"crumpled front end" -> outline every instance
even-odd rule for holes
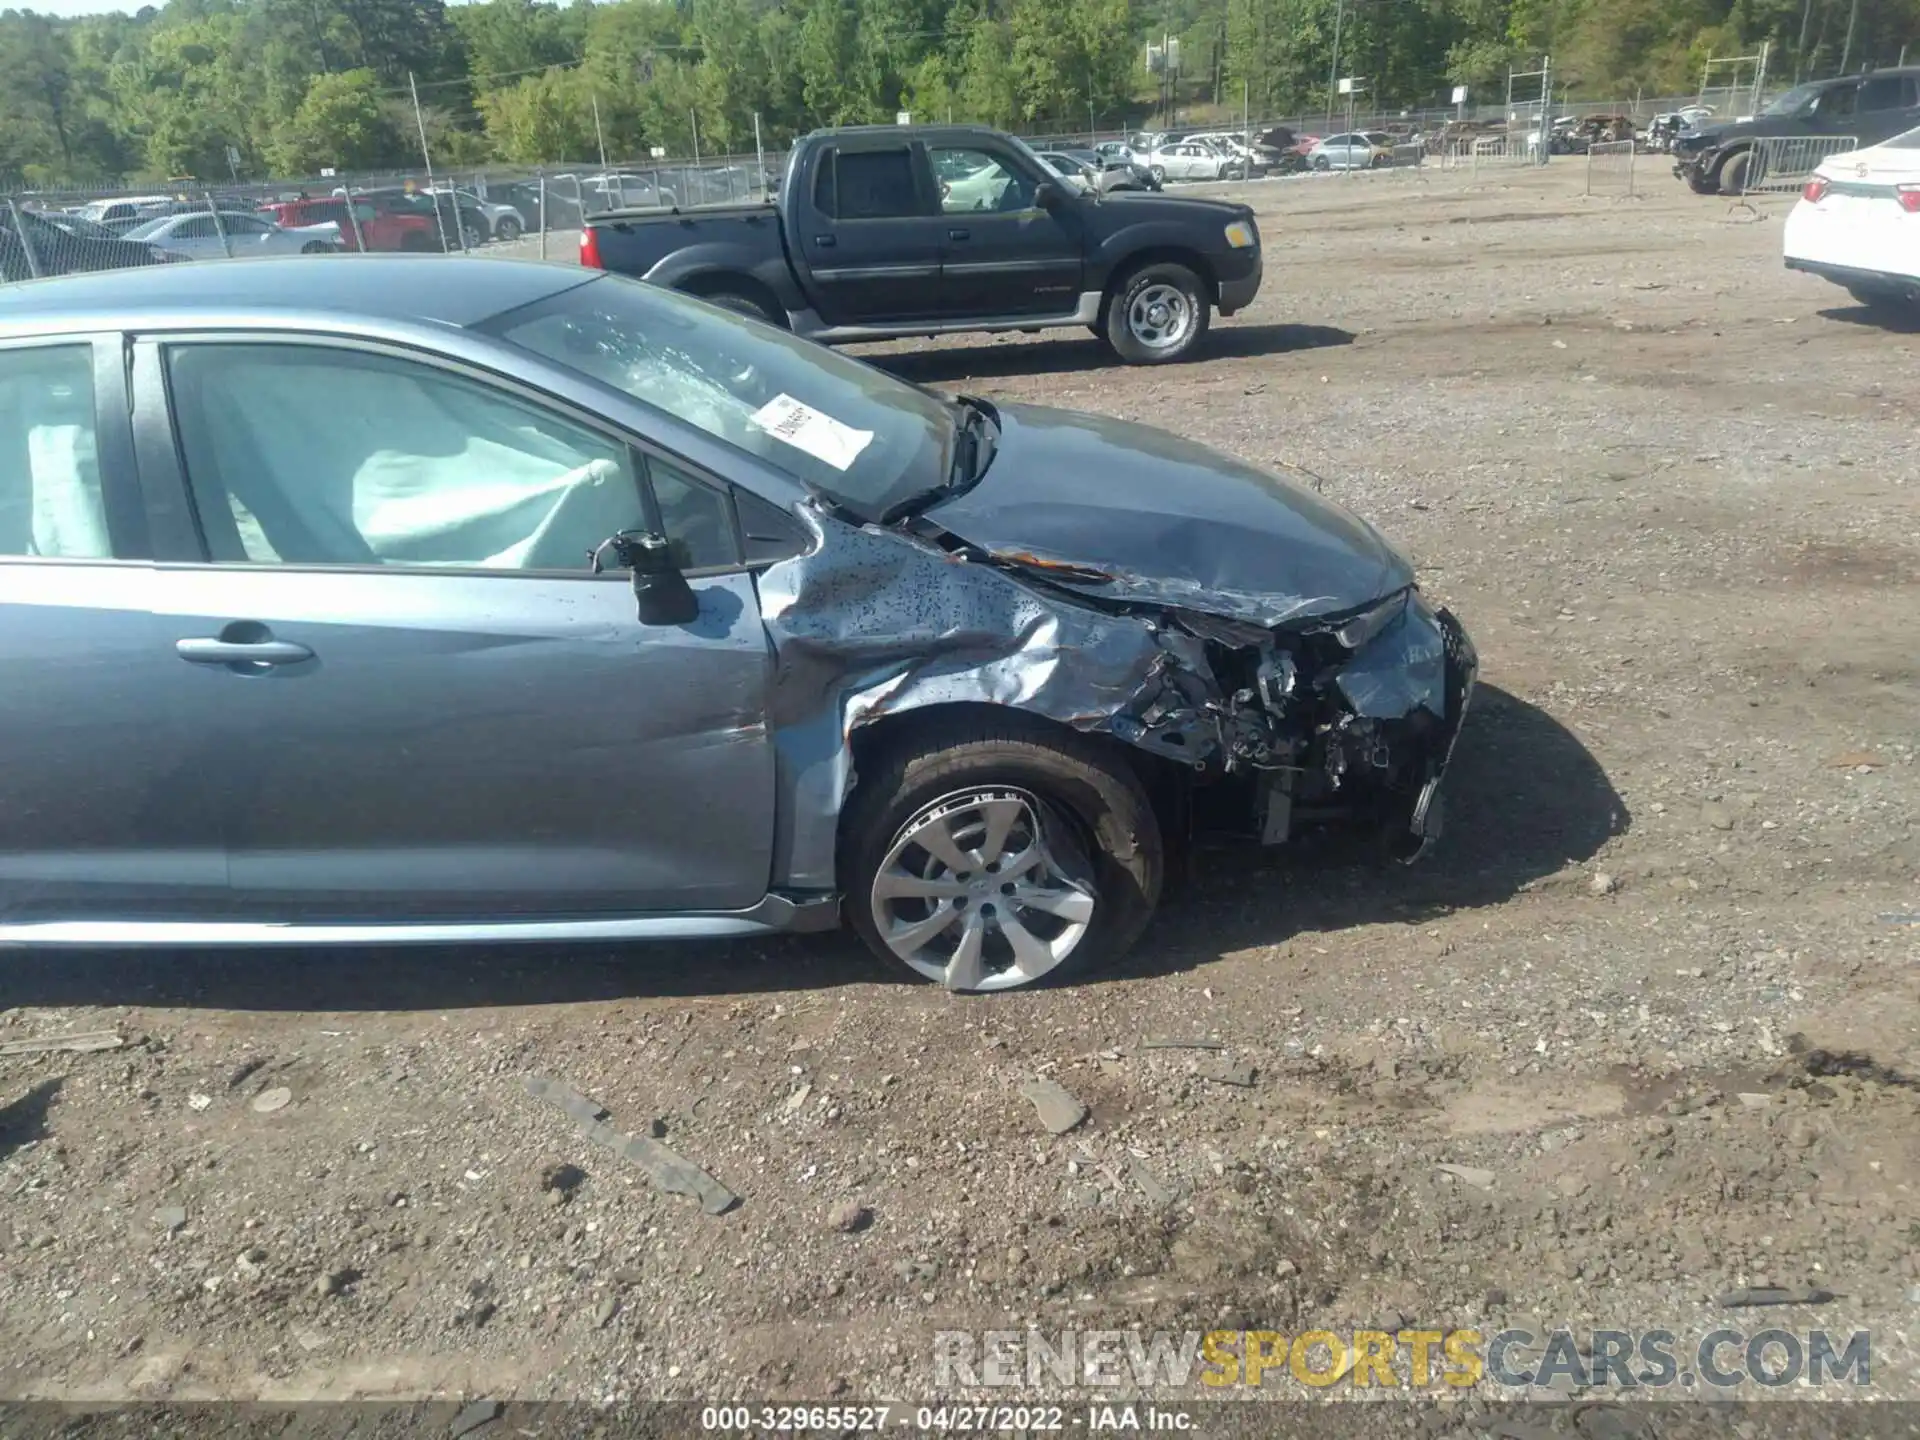
[[[782,819],[774,857],[777,888],[832,889],[838,815],[853,784],[853,739],[860,728],[931,706],[1000,704],[1125,742],[1191,793],[1196,822],[1274,844],[1322,821],[1356,822],[1376,829],[1409,859],[1438,831],[1438,789],[1475,678],[1475,653],[1459,623],[1406,587],[1356,613],[1301,616],[1303,596],[1268,597],[1288,623],[1274,627],[1206,613],[1204,596],[1177,590],[1160,600],[1147,580],[1128,585],[1113,599],[1089,593],[1026,557],[996,557],[929,525],[919,534],[848,523],[826,512],[805,512],[818,543],[804,556],[772,566],[759,578],[762,607],[776,655],[769,720],[781,769]]]

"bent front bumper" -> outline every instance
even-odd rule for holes
[[[1223,317],[1229,316],[1250,305],[1258,293],[1263,277],[1263,261],[1260,248],[1254,247],[1247,274],[1231,278],[1223,275],[1218,284],[1218,310]]]

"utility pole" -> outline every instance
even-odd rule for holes
[[[607,169],[607,157],[603,131],[597,101],[597,91],[590,92],[591,104],[601,168],[604,174]]]
[[[1339,51],[1344,13],[1344,0],[1337,0],[1336,17],[1329,74],[1328,97],[1325,128],[1331,132],[1339,63]]]
[[[437,225],[443,251],[448,248],[444,213],[440,196],[434,193],[435,182],[428,138],[414,74],[409,71],[409,83],[422,151],[429,192],[433,199]],[[460,223],[457,201],[447,197],[454,204],[456,225],[464,251],[466,247],[466,227]]]

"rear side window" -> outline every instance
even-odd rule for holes
[[[849,220],[909,217],[920,214],[911,151],[904,147],[886,150],[837,152],[834,158],[833,198],[837,208],[832,212],[838,219]]]
[[[98,462],[91,348],[83,345],[35,348],[0,352],[0,556],[97,559],[111,557]]]
[[[1867,78],[1861,85],[1858,94],[1858,109],[1864,113],[1904,108],[1913,104],[1913,82],[1909,77],[1894,75]]]

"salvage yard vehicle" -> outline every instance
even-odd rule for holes
[[[854,359],[659,286],[533,262],[355,256],[77,278],[0,289],[0,513],[0,942],[226,944],[710,937],[828,928],[844,917],[876,953],[957,991],[1009,989],[1113,959],[1154,914],[1169,851],[1203,828],[1273,844],[1353,825],[1410,860],[1440,829],[1440,788],[1478,665],[1461,625],[1420,595],[1410,566],[1364,521],[1301,486],[1176,437],[1119,420],[928,392]]]
[[[1920,127],[1877,146],[1843,153],[1821,163],[1785,223],[1783,251],[1786,268],[1814,275],[1842,286],[1861,306],[1920,318]]]
[[[1112,199],[1079,194],[1021,141],[987,128],[876,126],[815,132],[796,142],[778,201],[672,213],[642,210],[592,216],[581,234],[580,262],[690,293],[828,343],[982,331],[1036,331],[1053,326],[1087,326],[1129,364],[1164,363],[1189,355],[1204,341],[1214,309],[1228,317],[1252,302],[1263,277],[1260,238],[1249,206],[1221,201],[1132,194]]]
[[[1854,137],[1863,146],[1871,146],[1920,124],[1920,67],[1905,67],[1807,83],[1791,88],[1750,118],[1721,123],[1704,122],[1682,131],[1671,140],[1675,174],[1698,194],[1745,194],[1756,139],[1782,137]]]

